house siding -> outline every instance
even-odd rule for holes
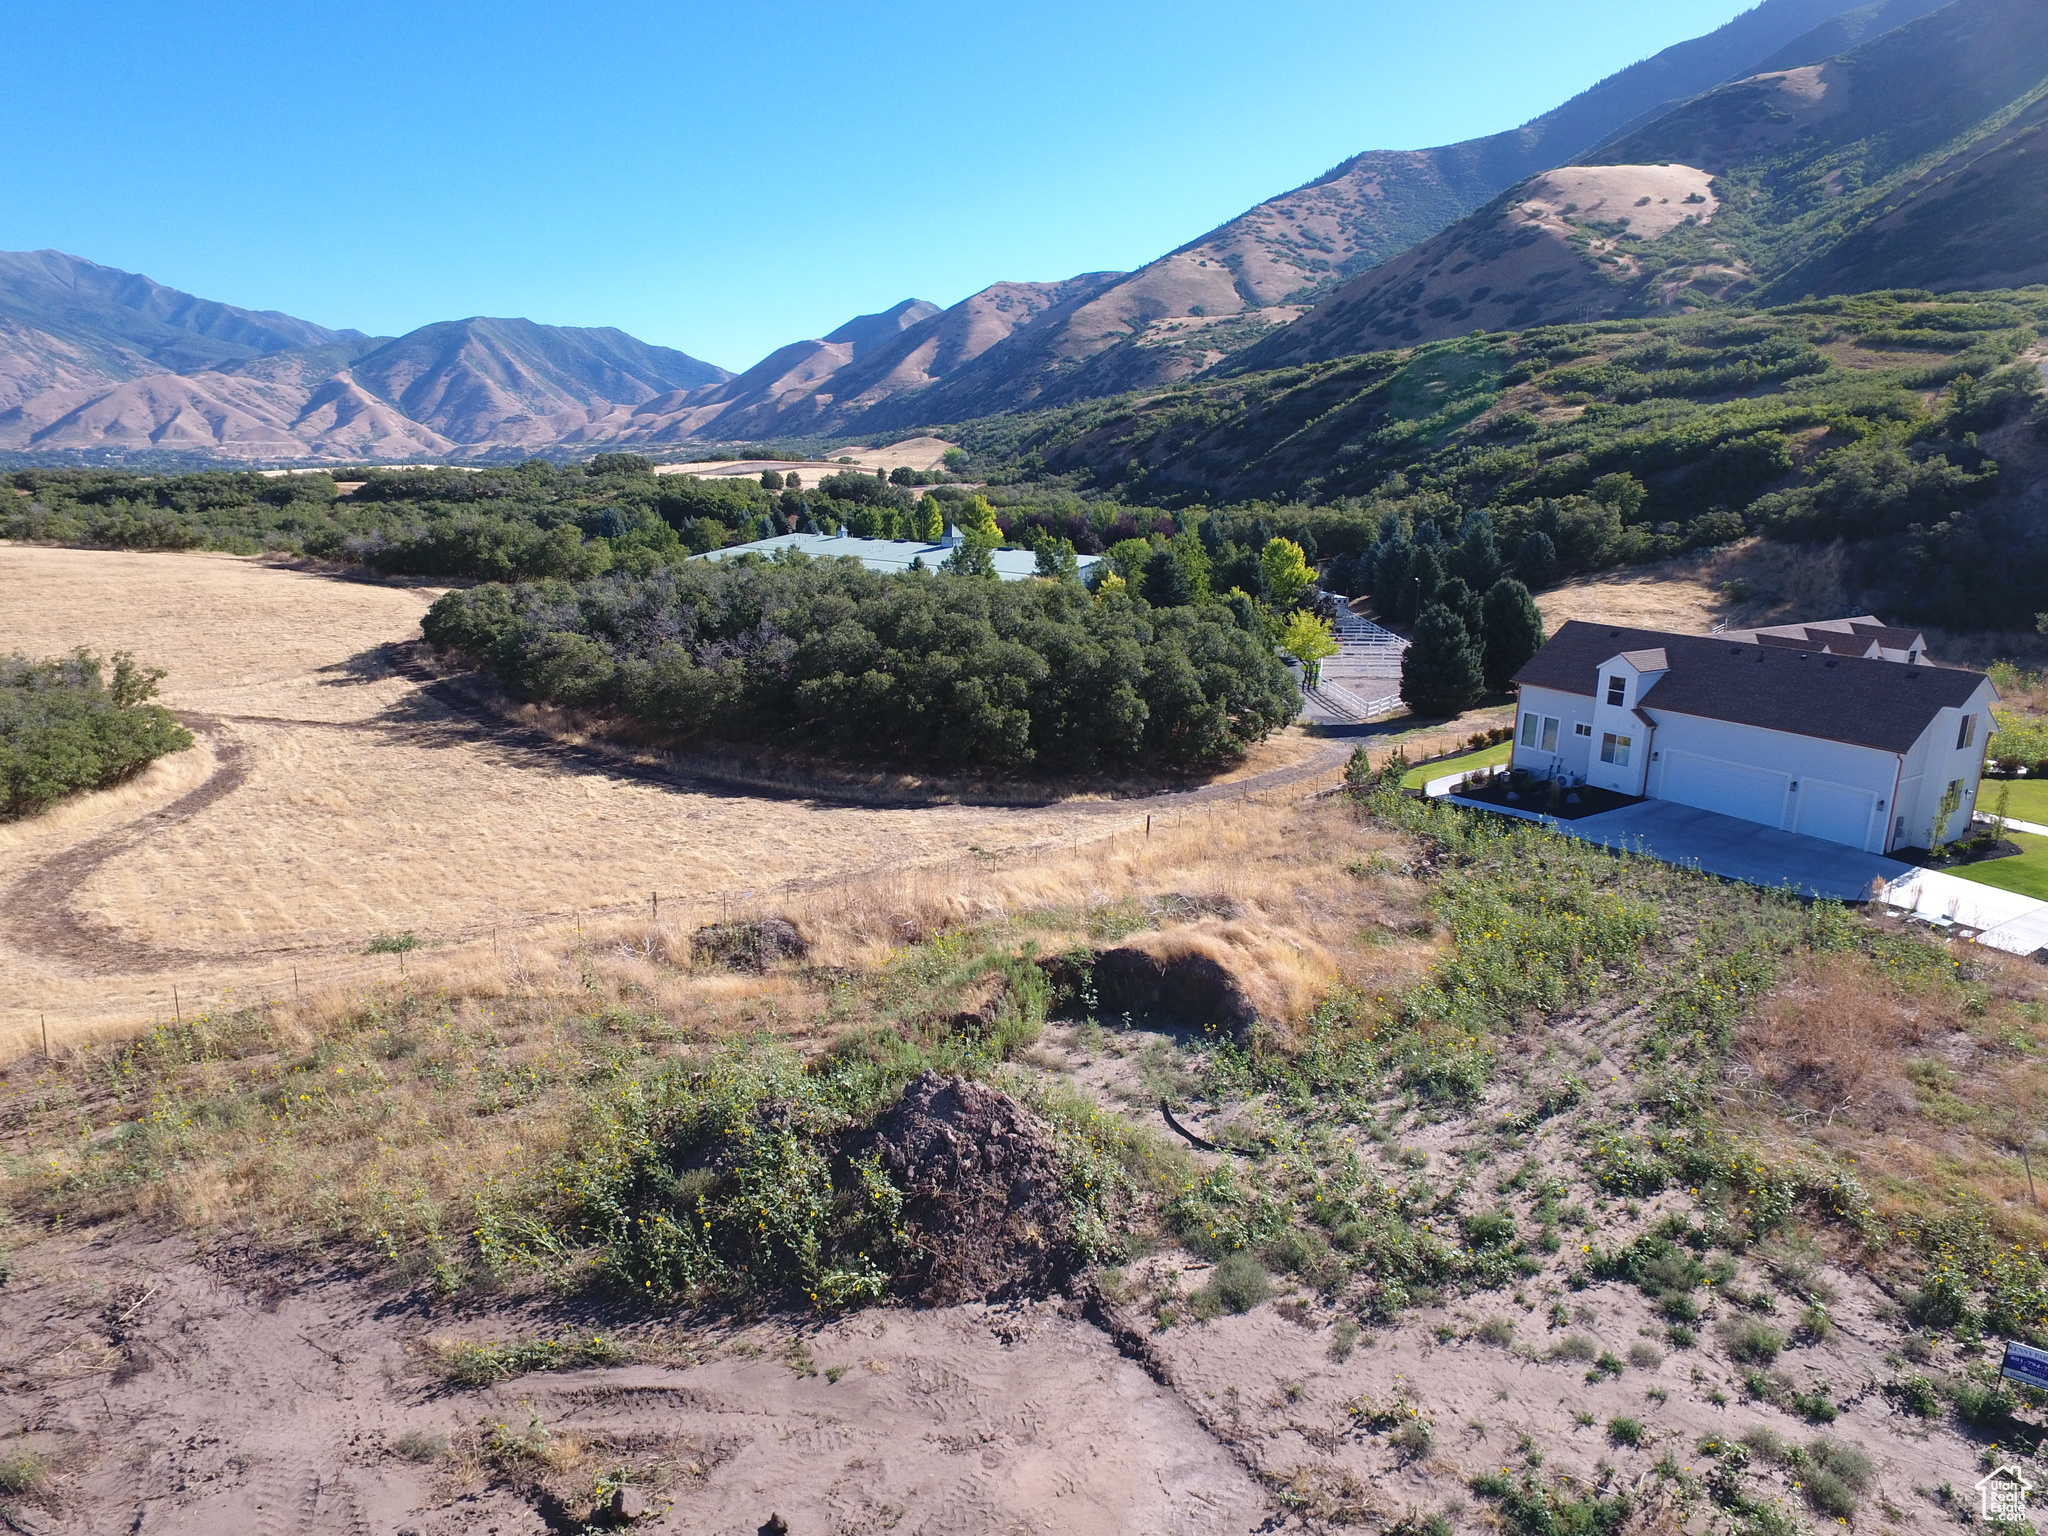
[[[1965,707],[1940,710],[1920,738],[1904,757],[1897,807],[1891,814],[1888,847],[1926,847],[1947,784],[1961,779],[1964,791],[1961,806],[1951,817],[1941,835],[1946,842],[1966,833],[1977,804],[1987,736],[1992,727],[1990,706],[1996,695],[1987,679]],[[1966,715],[1975,715],[1975,730],[1969,747],[1957,748],[1956,739]]]
[[[1653,727],[1638,711],[1638,706],[1654,701],[1655,683],[1666,674],[1663,670],[1644,670],[1619,655],[1601,665],[1592,703],[1588,782],[1598,787],[1631,796],[1643,796],[1651,758]],[[1614,756],[1626,761],[1609,761],[1604,754],[1609,738],[1614,742]],[[1619,702],[1610,702],[1616,680],[1622,685]]]
[[[1590,767],[1592,738],[1580,734],[1576,727],[1592,724],[1593,700],[1584,696],[1525,684],[1520,690],[1515,742],[1510,764],[1543,778],[1565,775],[1584,780]],[[1552,718],[1559,722],[1555,750],[1544,750],[1540,736],[1535,744],[1525,746],[1526,722],[1531,715],[1540,722]]]

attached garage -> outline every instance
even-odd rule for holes
[[[1775,827],[1781,825],[1790,775],[1680,751],[1666,752],[1659,797],[1698,808]]]
[[[1865,847],[1869,838],[1876,797],[1867,790],[1817,779],[1804,779],[1795,794],[1800,806],[1794,830],[1803,834],[1859,848]]]

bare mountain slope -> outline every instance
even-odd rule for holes
[[[1817,259],[1795,271],[1781,287],[1832,294],[1905,287],[1937,289],[2021,287],[2048,282],[2048,136],[2048,101],[2038,97],[2016,118],[1910,179],[1896,193],[1893,207]]]
[[[473,319],[429,325],[391,342],[355,362],[349,373],[368,393],[455,442],[470,444],[546,441],[530,434],[536,419],[606,403],[634,404],[671,392],[724,382],[725,371],[672,349],[649,345],[618,330],[546,326],[522,319]]]
[[[8,324],[10,348],[51,347],[72,368],[90,366],[109,378],[131,378],[155,371],[191,371],[266,353],[338,343],[367,344],[371,339],[360,331],[336,331],[274,311],[252,311],[196,297],[141,276],[50,250],[0,253],[0,321]]]
[[[671,349],[652,346],[617,330],[551,327],[524,320],[481,319],[436,324],[372,347],[328,333],[302,348],[247,355],[183,373],[146,370],[109,379],[91,351],[51,337],[37,356],[24,349],[4,354],[22,374],[36,361],[42,373],[22,382],[0,367],[0,448],[15,451],[179,449],[246,458],[408,457],[470,449],[556,443],[613,409],[724,382],[725,371]]]
[[[1259,205],[1062,314],[1046,316],[933,388],[881,402],[859,418],[859,430],[888,429],[1052,405],[1177,382],[1207,369],[1296,319],[1318,296],[1443,229],[1533,173],[1567,162],[1636,120],[1754,69],[1760,61],[1832,23],[1855,34],[1925,15],[1943,0],[1896,0],[1861,7],[1845,22],[1840,0],[1766,0],[1713,33],[1675,46],[1610,77],[1521,128],[1464,143],[1417,151],[1371,151],[1346,161],[1315,181]]]
[[[1298,322],[1232,359],[1233,372],[1292,365],[1485,330],[1667,310],[1715,300],[1902,286],[1937,288],[2035,281],[2048,272],[2038,241],[2048,197],[2039,144],[2048,89],[2048,9],[2035,0],[1959,0],[1826,61],[1783,68],[1721,86],[1615,138],[1572,166],[1530,181],[1398,260],[1352,280]]]

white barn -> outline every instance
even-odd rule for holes
[[[1521,708],[1511,763],[1543,778],[1565,778],[1630,796],[1664,799],[1878,853],[1926,845],[1945,794],[1954,785],[1960,802],[1940,834],[1946,841],[1970,826],[1996,691],[1980,673],[1924,664],[1924,644],[1855,645],[1855,655],[1785,644],[1777,635],[1760,644],[1726,635],[1691,636],[1568,621],[1517,676]],[[1880,659],[1887,650],[1915,661]]]

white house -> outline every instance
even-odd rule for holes
[[[1946,841],[1970,826],[1996,691],[1983,674],[1863,654],[1847,655],[1715,635],[1683,635],[1568,621],[1519,674],[1520,716],[1511,763],[1541,777],[1571,779],[1626,795],[1664,799],[1880,853],[1927,845],[1946,792],[1955,788],[1956,806],[1940,833]]]

